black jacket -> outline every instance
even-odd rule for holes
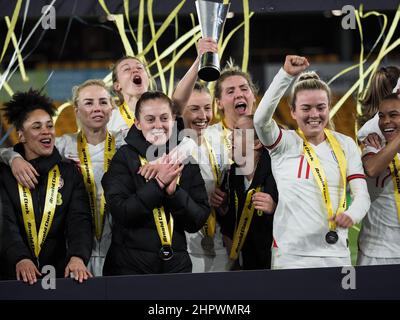
[[[203,226],[207,219],[210,211],[206,189],[198,165],[192,162],[184,166],[179,183],[174,194],[170,197],[159,186],[155,179],[147,181],[137,173],[141,165],[139,155],[146,157],[146,152],[151,145],[145,139],[140,131],[133,125],[126,138],[127,145],[122,146],[115,155],[107,172],[103,177],[102,182],[108,208],[113,218],[112,243],[105,264],[112,267],[114,261],[109,261],[111,253],[114,258],[120,248],[132,249],[131,255],[138,251],[143,251],[158,254],[161,246],[153,216],[153,208],[164,206],[168,222],[170,212],[174,218],[174,229],[172,239],[172,248],[174,252],[186,252],[186,239],[184,231],[195,233]],[[157,258],[156,263],[163,261]]]
[[[2,240],[2,258],[0,263],[3,274],[8,278],[15,279],[15,267],[17,262],[25,258],[31,259],[39,268],[45,265],[53,265],[56,269],[57,277],[63,277],[65,268],[71,256],[78,256],[87,264],[91,254],[92,246],[92,221],[88,198],[81,175],[74,164],[62,161],[56,147],[51,155],[47,157],[42,157],[29,161],[39,173],[38,184],[31,192],[35,216],[36,228],[38,233],[42,217],[45,201],[48,173],[54,165],[58,164],[61,176],[60,186],[58,191],[62,198],[62,204],[57,206],[51,227],[37,260],[28,242],[23,220],[23,216],[20,204],[18,185],[9,167],[2,165],[0,169],[0,187],[3,210],[4,226]],[[13,148],[24,157],[23,145],[19,144]]]
[[[248,270],[270,268],[272,237],[273,215],[263,213],[261,216],[257,214],[257,210],[255,210],[248,233],[242,248],[243,268]],[[235,231],[235,227],[239,222],[248,190],[244,190],[244,176],[235,174],[237,165],[233,164],[230,170],[228,178],[229,192],[229,205],[228,212],[223,218],[221,224],[221,232],[232,239]],[[270,194],[274,201],[278,203],[278,193],[275,181],[271,169],[271,161],[267,150],[263,149],[251,184],[249,189],[256,188],[261,185],[261,191]],[[235,191],[238,198],[238,209],[236,214],[235,203]]]

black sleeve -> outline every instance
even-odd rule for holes
[[[224,192],[228,192],[228,209],[226,214],[220,217],[220,221],[221,231],[222,234],[229,237],[229,238],[233,239],[233,235],[235,230],[236,216],[235,200],[234,183],[234,173],[235,168],[233,165],[226,175],[224,181]]]
[[[92,219],[88,195],[86,191],[82,177],[75,166],[71,164],[70,168],[70,177],[67,177],[73,181],[71,200],[68,208],[66,224],[66,235],[68,247],[67,254],[67,258],[66,262],[68,262],[73,255],[82,258],[85,264],[87,264],[91,255],[93,241],[92,226]]]
[[[153,208],[160,206],[164,197],[164,193],[155,179],[150,180],[138,189],[136,185],[131,173],[133,171],[129,167],[129,162],[136,161],[133,159],[127,159],[122,147],[116,153],[111,162],[109,169],[102,178],[102,184],[108,208],[113,218],[121,224],[128,227],[135,224],[140,219],[147,215],[152,214]]]
[[[0,183],[0,194],[2,203],[3,219],[3,233],[1,237],[3,253],[2,254],[7,264],[15,270],[16,264],[21,260],[26,258],[34,261],[32,253],[26,241],[25,230],[21,228],[18,222],[17,215],[19,212],[16,211],[12,204],[12,202],[2,183]]]
[[[278,201],[278,192],[276,182],[272,173],[272,171],[270,166],[264,182],[264,190],[263,192],[270,194],[272,198],[275,202],[277,205]]]
[[[191,173],[189,178],[190,182],[190,189],[186,191],[178,185],[175,192],[172,196],[166,197],[166,203],[174,216],[179,216],[184,222],[185,231],[192,233],[196,232],[201,229],[207,220],[211,210],[208,201],[208,197],[203,178],[202,178],[198,164],[189,164],[187,170]]]

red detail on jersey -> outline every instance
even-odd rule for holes
[[[370,152],[366,153],[366,154],[362,156],[362,160],[363,159],[367,156],[371,155],[375,155],[377,153],[371,152]]]
[[[279,128],[280,132],[279,130],[279,135],[277,139],[273,144],[269,146],[264,146],[268,149],[273,149],[280,141],[282,137],[282,132],[281,128]]]
[[[310,167],[309,163],[307,162],[306,177],[306,179],[309,179]]]
[[[348,175],[347,180],[348,182],[354,179],[358,179],[358,178],[362,179],[366,179],[366,178],[364,174],[354,174],[349,176]]]
[[[278,246],[274,238],[273,239],[273,248],[278,248]]]
[[[298,178],[301,178],[302,167],[303,165],[304,155],[301,155],[300,160],[298,171]]]
[[[300,158],[298,172],[298,178],[301,178],[302,176],[302,172],[304,159],[304,155],[301,155]],[[305,179],[309,179],[310,170],[310,166],[308,162],[306,160],[306,174]]]

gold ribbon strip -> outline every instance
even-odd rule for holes
[[[174,226],[174,220],[172,215],[170,215],[169,223],[167,225],[167,222],[165,210],[163,206],[161,206],[161,207],[153,209],[153,215],[157,230],[162,246],[167,246],[171,247],[172,245],[172,238]],[[141,166],[143,166],[148,163],[147,159],[139,155],[139,159],[141,164]]]
[[[37,259],[39,255],[42,247],[51,227],[55,213],[55,211],[57,204],[57,194],[60,181],[60,173],[58,165],[55,165],[48,174],[45,202],[44,210],[39,230],[37,234],[32,196],[30,190],[18,184],[19,195],[24,224],[29,243]]]
[[[395,203],[396,203],[398,218],[399,224],[400,222],[400,173],[399,175],[400,162],[398,158],[397,153],[394,158],[391,162],[389,166],[391,173],[394,189]]]
[[[325,207],[327,211],[330,230],[336,230],[336,223],[330,219],[334,216],[329,191],[327,179],[324,171],[315,152],[300,129],[296,130],[296,132],[303,140],[304,155],[311,169],[316,182],[321,192]],[[346,179],[347,161],[343,151],[339,143],[330,130],[324,128],[324,132],[335,156],[337,160],[343,185],[340,199],[336,214],[337,216],[346,210]]]
[[[135,121],[135,117],[133,113],[130,109],[126,102],[123,102],[119,107],[119,111],[124,120],[130,129],[132,125],[133,125]]]
[[[96,185],[94,177],[93,168],[91,161],[87,140],[85,136],[82,132],[79,132],[77,139],[77,146],[81,169],[84,180],[85,187],[88,194],[92,216],[94,220],[96,238],[100,240],[103,232],[104,224],[105,202],[104,193],[101,194],[100,204],[100,208],[97,208],[97,198]],[[115,138],[108,131],[107,133],[104,150],[104,173],[107,172],[111,161],[115,153]]]
[[[215,187],[220,187],[221,183],[222,173],[218,165],[217,159],[214,150],[206,138],[204,138],[205,144],[208,151],[209,159],[211,166],[215,184]],[[203,228],[204,235],[206,235],[212,238],[214,237],[216,228],[216,213],[214,208],[212,208],[209,216],[206,223]]]
[[[255,189],[250,189],[247,193],[245,202],[243,208],[239,223],[236,229],[235,228],[235,233],[233,239],[232,247],[229,255],[230,259],[236,260],[242,248],[248,232],[250,227],[254,212],[254,205],[252,201],[252,197],[255,193],[260,192],[261,188],[260,186]],[[235,207],[237,213],[238,207],[238,199],[235,193]]]

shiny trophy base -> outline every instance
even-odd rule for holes
[[[199,79],[209,82],[217,80],[220,76],[220,67],[218,55],[215,53],[210,52],[206,52],[201,56],[201,60],[198,72]]]

